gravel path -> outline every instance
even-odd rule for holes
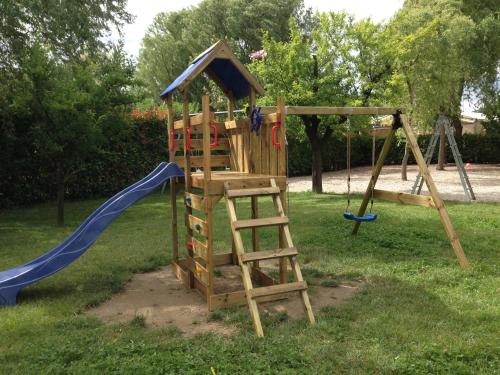
[[[500,202],[500,165],[473,165],[467,172],[478,201]],[[455,166],[447,166],[444,171],[437,171],[434,164],[430,168],[431,174],[444,200],[465,201],[464,193],[457,170]],[[401,169],[399,165],[390,165],[383,168],[376,185],[378,189],[410,193],[417,174],[417,165],[408,165],[408,181],[401,181]],[[346,170],[323,173],[323,191],[343,194],[347,192]],[[357,193],[363,193],[366,189],[371,173],[371,167],[359,167],[351,169],[351,191]],[[311,191],[311,176],[306,176],[289,178],[289,191],[296,192]],[[428,195],[428,191],[424,184],[422,193]]]

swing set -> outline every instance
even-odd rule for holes
[[[378,157],[375,157],[375,131],[372,132],[372,166],[371,177],[357,213],[351,212],[351,133],[348,119],[347,144],[347,206],[343,214],[344,218],[353,222],[352,234],[356,235],[362,222],[374,222],[378,216],[373,210],[374,199],[380,199],[405,204],[417,205],[436,209],[454,252],[462,268],[469,268],[470,264],[465,254],[457,234],[450,219],[444,202],[439,193],[431,175],[422,153],[417,143],[416,137],[404,114],[399,108],[389,107],[364,107],[284,106],[285,115],[316,115],[321,116],[336,115],[347,116],[358,115],[381,116],[392,115],[393,121]],[[419,168],[419,172],[427,186],[430,196],[425,196],[400,192],[376,189],[375,187],[385,161],[394,141],[397,129],[402,129]],[[265,114],[276,112],[276,107],[263,107],[261,112]]]

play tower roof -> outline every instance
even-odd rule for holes
[[[253,87],[256,93],[260,95],[264,95],[264,88],[257,80],[238,59],[229,47],[224,41],[220,40],[195,58],[189,67],[179,76],[159,95],[164,98],[176,89],[184,90],[199,74],[205,73],[219,86],[226,96],[236,99],[241,99],[247,97],[250,93],[250,88]]]

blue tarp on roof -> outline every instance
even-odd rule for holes
[[[208,66],[208,67],[213,75],[217,76],[218,79],[227,90],[231,91],[235,99],[242,99],[249,95],[250,84],[229,59],[225,59],[215,58]],[[202,64],[213,49],[213,47],[211,47],[194,60],[192,64],[179,76],[161,93],[160,97],[164,97],[180,86],[198,66]]]

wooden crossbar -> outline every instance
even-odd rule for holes
[[[424,196],[392,191],[374,189],[373,194],[374,198],[406,204],[410,204],[422,206],[435,208],[436,207],[433,200],[431,196]]]
[[[393,115],[400,109],[396,107],[340,107],[318,106],[285,106],[286,115]],[[262,106],[261,113],[266,115],[276,112],[276,107],[272,106],[268,106],[263,108]]]

